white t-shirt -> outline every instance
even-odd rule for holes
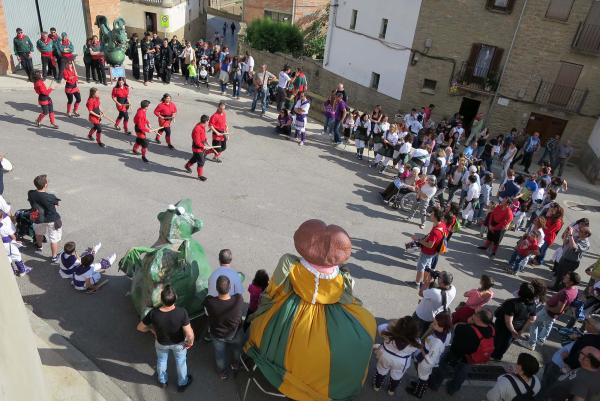
[[[517,395],[511,383],[505,375],[501,375],[498,379],[496,383],[492,389],[488,391],[487,396],[487,401],[512,401]],[[533,391],[534,395],[540,391],[541,385],[540,379],[534,376],[535,377],[531,379],[536,381],[533,386]],[[525,386],[519,378],[512,376],[522,394],[526,392]],[[531,386],[531,382],[527,384]]]
[[[480,195],[481,190],[479,185],[475,182],[470,185],[467,191],[466,200],[468,202],[472,200],[478,200]]]
[[[221,266],[214,271],[210,276],[208,282],[208,296],[218,296],[218,293],[216,287],[217,280],[219,276],[225,276],[229,278],[230,282],[230,290],[229,294],[232,296],[236,294],[243,294],[244,289],[242,285],[240,276],[238,272],[232,268],[226,267]]]
[[[433,186],[433,187],[428,184],[430,183],[427,183],[421,187],[421,191],[423,194],[427,196],[427,200],[431,200],[437,191],[437,187]]]
[[[401,146],[399,150],[399,153],[402,154],[409,154],[412,149],[412,144],[409,142],[404,142]]]
[[[291,78],[289,76],[285,71],[280,71],[278,78],[278,86],[279,88],[286,89],[288,85]]]
[[[423,127],[423,125],[417,120],[412,120],[409,125],[410,131],[416,134],[420,133],[419,132]]]
[[[1,225],[0,228],[0,237],[7,237],[12,235],[15,234],[15,228],[10,217],[6,216],[0,220]]]
[[[428,289],[423,292],[423,297],[422,299],[416,308],[416,315],[421,319],[430,322],[432,322],[437,314],[443,311],[442,298],[441,293],[442,289],[437,288]],[[448,308],[456,295],[456,286],[452,286],[446,290],[446,307]]]
[[[254,63],[255,65],[254,58],[252,56],[248,56],[246,61],[248,68],[249,71],[252,71],[254,68]]]

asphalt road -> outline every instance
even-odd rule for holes
[[[26,193],[35,175],[48,173],[51,191],[62,199],[60,209],[64,224],[64,241],[75,240],[80,250],[102,240],[102,257],[115,250],[120,257],[132,246],[153,244],[158,234],[157,214],[182,198],[192,198],[194,213],[205,222],[205,228],[194,236],[206,249],[210,262],[216,267],[218,250],[231,247],[235,266],[250,278],[257,269],[272,271],[281,253],[294,252],[292,234],[301,222],[312,217],[343,226],[352,236],[353,254],[348,266],[356,281],[355,292],[379,321],[413,313],[418,298],[415,290],[404,283],[414,280],[414,256],[403,252],[403,245],[419,226],[401,221],[399,212],[382,206],[377,193],[393,175],[382,176],[354,158],[351,150],[331,147],[317,125],[311,125],[308,146],[301,147],[272,133],[273,113],[263,118],[249,112],[249,99],[239,101],[181,87],[177,79],[170,87],[157,84],[145,89],[134,82],[132,92],[133,104],[148,97],[155,106],[163,92],[170,92],[180,111],[173,126],[174,151],[152,143],[148,156],[152,163],[146,164],[130,153],[132,139],[106,126],[104,150],[85,138],[89,127],[85,118],[71,119],[58,112],[59,131],[31,124],[39,111],[33,89],[5,90],[0,106],[0,151],[12,161],[16,169],[6,176],[5,196],[17,208],[26,207]],[[77,294],[58,274],[56,266],[48,264],[48,248],[42,256],[34,253],[31,246],[24,248],[27,262],[35,271],[18,281],[26,303],[93,361],[135,400],[235,400],[240,383],[232,380],[222,383],[215,373],[211,346],[199,340],[189,355],[189,367],[196,380],[186,394],[178,394],[173,385],[165,391],[155,387],[153,376],[154,353],[151,336],[135,332],[137,319],[127,294],[131,281],[114,269],[108,274],[110,282],[95,295]],[[521,281],[534,273],[549,279],[548,269],[528,270],[521,279],[501,271],[517,236],[510,233],[494,262],[480,254],[475,246],[479,241],[474,231],[468,230],[453,237],[449,253],[441,260],[439,268],[453,271],[459,294],[477,285],[479,275],[486,271],[498,281],[497,301],[505,300]],[[232,135],[222,164],[207,162],[205,173],[209,181],[201,183],[182,169],[191,152],[190,131],[202,113],[211,114],[220,99],[226,99]],[[592,220],[592,231],[600,222],[597,212],[579,211],[579,205],[599,205],[595,193],[573,191],[559,200],[568,203],[567,218],[569,222],[585,215]],[[485,388],[467,387],[461,394],[462,400],[482,400]],[[373,393],[367,384],[359,400],[389,399],[386,393]],[[116,115],[108,96],[110,88],[101,87],[101,98],[109,116]],[[55,109],[65,110],[65,97],[60,89],[54,96]],[[524,349],[513,346],[507,360],[513,360]],[[600,247],[596,235],[591,254],[597,259]],[[437,394],[429,392],[428,399],[441,399]],[[266,399],[253,393],[250,400]],[[84,98],[89,86],[81,85]],[[203,322],[193,323],[199,332]],[[552,344],[543,351],[552,352]]]

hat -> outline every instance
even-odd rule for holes
[[[469,167],[469,171],[472,173],[476,173],[478,170],[476,166],[473,165]]]
[[[418,167],[413,167],[412,170],[412,172],[416,172],[417,174],[420,173],[420,168]]]
[[[352,249],[350,237],[344,229],[336,225],[326,225],[323,221],[316,219],[310,219],[301,224],[294,234],[294,245],[299,254],[310,263],[319,266],[323,266],[330,267],[339,265],[349,259]]]

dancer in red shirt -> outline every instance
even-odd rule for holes
[[[228,131],[225,110],[225,103],[221,101],[218,105],[217,111],[211,116],[208,124],[210,129],[212,132],[212,145],[216,149],[210,149],[208,153],[214,154],[213,160],[219,163],[223,162],[220,158],[221,154],[226,150],[226,146]]]
[[[40,71],[36,70],[33,74],[34,84],[34,89],[38,96],[38,104],[42,107],[42,112],[38,117],[35,122],[38,128],[40,127],[42,121],[47,114],[49,117],[52,128],[59,129],[58,125],[56,125],[55,120],[55,115],[54,113],[52,100],[50,97],[50,93],[54,90],[50,87],[46,87]]]
[[[69,60],[67,63],[66,67],[63,72],[63,76],[65,80],[65,92],[68,100],[67,105],[67,115],[70,117],[79,117],[78,110],[79,106],[81,102],[81,98],[80,91],[77,84],[78,82],[78,76],[73,61]],[[72,103],[75,98],[75,104]]]
[[[88,139],[93,140],[94,132],[96,135],[96,140],[97,144],[101,147],[105,147],[105,145],[101,140],[102,127],[101,126],[101,119],[103,115],[101,108],[101,104],[97,88],[93,87],[90,91],[89,97],[87,101],[86,106],[89,112],[89,120],[93,126],[90,130],[88,134]]]
[[[155,139],[157,144],[161,144],[160,139],[163,132],[165,133],[166,139],[167,144],[170,149],[174,149],[174,147],[171,143],[171,126],[172,122],[175,117],[177,110],[176,106],[171,100],[171,96],[166,92],[161,99],[161,103],[158,104],[153,113],[158,117],[158,123],[161,128],[158,131]]]
[[[116,130],[120,130],[119,125],[122,118],[123,121],[123,130],[125,134],[130,135],[131,133],[128,128],[129,115],[128,112],[130,99],[129,98],[129,87],[123,77],[119,77],[115,86],[112,91],[112,100],[115,102],[118,113],[118,116],[115,122],[114,126]]]
[[[137,111],[134,117],[134,127],[136,135],[136,140],[132,151],[134,154],[138,154],[138,149],[142,148],[141,149],[142,160],[147,163],[148,161],[146,156],[148,145],[146,134],[150,132],[151,128],[146,113],[151,101],[143,100],[140,105],[140,107]]]
[[[185,164],[185,168],[190,174],[192,171],[191,166],[197,162],[197,171],[198,179],[205,182],[207,179],[203,174],[203,167],[205,163],[205,146],[207,145],[206,130],[209,119],[208,115],[202,115],[199,123],[194,128],[192,132],[192,150],[193,154],[189,161]]]

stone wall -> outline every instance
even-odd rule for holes
[[[120,0],[83,0],[82,3],[83,3],[88,33],[93,32],[93,34],[98,35],[98,28],[95,24],[96,15],[103,15],[107,17],[111,25],[115,18],[120,17]]]
[[[12,70],[14,67],[11,55],[12,53],[11,41],[9,38],[7,30],[7,25],[5,19],[4,9],[0,4],[0,75],[6,75],[8,71]]]

